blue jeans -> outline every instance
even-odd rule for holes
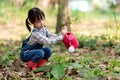
[[[51,48],[49,47],[45,47],[41,49],[39,49],[29,50],[21,52],[20,57],[23,62],[34,61],[32,62],[37,62],[42,59],[49,60],[47,59],[51,56],[52,52]]]

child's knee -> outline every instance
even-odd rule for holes
[[[45,53],[50,54],[51,56],[52,52],[52,49],[49,47],[45,47],[44,49]]]
[[[42,57],[40,58],[44,57],[44,51],[43,50],[39,50],[36,55],[37,56]]]

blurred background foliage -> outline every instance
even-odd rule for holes
[[[75,33],[83,34],[83,33],[89,35],[90,33],[90,36],[92,32],[89,32],[96,30],[96,26],[98,30],[96,34],[97,35],[100,33],[111,32],[110,29],[119,29],[120,13],[120,5],[119,7],[120,1],[118,0],[70,0],[70,11],[71,25],[72,31],[77,32]],[[8,35],[8,34],[10,35],[6,37],[3,35],[1,35],[0,39],[12,39],[16,38],[17,39],[21,39],[21,35],[23,35],[27,33],[26,29],[25,28],[25,18],[26,20],[28,10],[33,7],[38,7],[44,11],[46,15],[46,26],[48,26],[48,28],[52,29],[53,32],[55,32],[55,30],[57,19],[58,5],[57,0],[4,0],[0,0],[0,10],[1,8],[0,15],[0,31],[4,33],[2,34]],[[10,30],[11,27],[14,30]],[[104,29],[106,31],[101,31]],[[20,31],[22,30],[23,32],[21,33]],[[116,33],[116,31],[113,32]],[[88,29],[90,28],[91,30]],[[77,29],[78,31],[75,30]],[[93,28],[95,29],[92,29]],[[83,30],[84,29],[86,30]],[[82,32],[81,31],[82,29]],[[12,34],[9,34],[10,33]]]

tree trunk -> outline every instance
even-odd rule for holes
[[[58,11],[57,20],[56,33],[59,33],[61,29],[62,26],[65,25],[67,26],[69,32],[70,30],[71,32],[70,21],[70,9],[69,11],[70,7],[70,0],[58,0],[58,6],[59,4]]]
[[[11,0],[11,3],[15,6],[21,7],[25,4],[25,0]]]

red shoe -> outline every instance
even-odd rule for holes
[[[42,59],[38,62],[37,68],[38,66],[38,68],[44,65],[47,61],[48,60]]]
[[[27,69],[31,70],[32,69],[36,69],[37,67],[37,62],[35,62],[29,61],[27,64]]]

